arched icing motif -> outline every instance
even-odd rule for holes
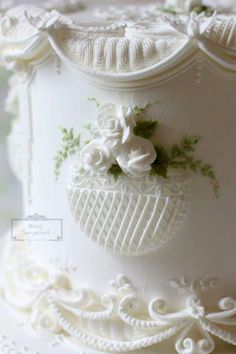
[[[219,303],[219,311],[212,313],[213,303],[210,312],[202,300],[203,291],[213,289],[216,284],[215,279],[207,278],[189,280],[182,276],[179,280],[173,280],[169,282],[172,287],[183,292],[176,297],[184,296],[183,307],[170,312],[167,309],[166,303],[163,299],[155,298],[150,301],[141,298],[126,276],[120,275],[110,285],[110,290],[101,298],[88,289],[75,289],[72,280],[71,268],[67,266],[45,266],[35,261],[26,245],[22,244],[11,244],[9,250],[7,247],[2,261],[7,265],[1,275],[1,299],[25,314],[25,326],[38,335],[50,335],[54,341],[60,339],[60,344],[69,343],[78,348],[82,344],[103,352],[125,353],[136,350],[148,348],[154,346],[158,350],[158,343],[165,342],[169,351],[181,354],[209,354],[214,352],[215,346],[214,337],[228,344],[236,345],[236,301],[232,298],[222,298]],[[175,304],[171,307],[175,309]]]
[[[28,6],[26,10],[23,6],[7,11],[0,21],[0,52],[3,64],[9,68],[20,70],[26,70],[30,67],[45,63],[56,55],[61,59],[67,61],[78,69],[93,74],[97,77],[102,77],[117,80],[137,80],[147,78],[162,73],[167,77],[174,71],[178,71],[190,66],[194,60],[201,52],[206,61],[208,66],[220,73],[230,77],[235,77],[236,67],[235,63],[236,35],[235,16],[228,14],[214,15],[210,17],[203,14],[199,15],[193,13],[180,16],[164,15],[156,6],[154,12],[152,7],[145,12],[145,17],[141,16],[142,12],[136,11],[136,19],[132,13],[121,23],[116,21],[112,24],[102,21],[95,23],[82,23],[54,10],[50,11],[36,6]]]

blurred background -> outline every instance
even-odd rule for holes
[[[5,112],[5,99],[7,91],[8,81],[10,73],[6,71],[2,68],[0,68],[0,237],[10,228],[10,222],[12,218],[16,218],[21,216],[22,212],[22,207],[21,188],[20,184],[14,176],[9,165],[7,153],[7,139],[9,135],[13,118],[11,115]]]
[[[11,74],[5,70],[0,65],[0,237],[10,230],[11,219],[17,218],[21,218],[22,214],[22,200],[21,185],[12,172],[8,159],[8,154],[7,143],[14,119],[13,115],[5,112],[5,100],[7,95],[8,83]],[[34,3],[42,4],[46,0],[0,0],[0,13],[11,6],[18,5],[25,3]],[[55,5],[66,2],[68,0],[47,0],[50,4],[54,3]],[[109,0],[110,3],[117,1],[115,0]],[[72,4],[74,0],[70,0]],[[98,5],[100,0],[93,0],[98,1]],[[86,3],[86,0],[83,1]]]
[[[22,199],[21,186],[19,182],[15,177],[11,169],[8,161],[7,146],[7,141],[10,131],[13,118],[11,115],[5,112],[5,99],[7,94],[8,82],[11,74],[5,70],[0,66],[0,237],[10,229],[10,223],[12,218],[17,218],[21,217],[22,213]],[[11,0],[3,1],[0,0],[0,9],[7,5],[11,4],[19,4],[25,2],[29,2],[29,0],[19,0],[9,1]]]

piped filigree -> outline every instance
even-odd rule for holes
[[[169,238],[176,233],[187,213],[188,207],[188,200],[190,179],[186,178],[169,178],[168,181],[161,180],[154,176],[150,176],[139,178],[132,178],[125,176],[121,176],[116,180],[112,175],[96,176],[91,176],[85,173],[81,173],[75,166],[71,168],[69,180],[67,187],[69,201],[71,210],[75,220],[90,238],[94,242],[101,246],[114,252],[129,255],[138,255],[147,253],[156,249],[168,241]]]
[[[28,347],[19,345],[14,341],[13,341],[6,336],[1,334],[0,335],[0,349],[1,353],[8,354],[40,354],[37,352],[38,353],[31,351]]]
[[[124,73],[132,73],[139,77],[147,77],[161,71],[173,68],[181,61],[185,67],[191,63],[197,49],[204,53],[208,61],[208,65],[217,66],[219,72],[227,72],[231,75],[236,71],[235,60],[235,17],[229,14],[209,17],[203,13],[199,16],[194,13],[180,16],[163,16],[159,6],[150,5],[146,11],[135,11],[131,9],[129,16],[120,23],[116,21],[112,24],[102,20],[96,24],[82,23],[54,10],[50,11],[36,6],[28,6],[26,12],[24,7],[20,7],[7,11],[0,20],[0,51],[3,65],[11,69],[29,71],[29,67],[42,65],[55,57],[55,53],[60,59],[68,61],[79,70],[90,72],[114,74],[114,78]]]
[[[120,275],[112,284],[111,289],[101,298],[89,289],[78,289],[74,287],[70,273],[65,269],[55,268],[36,263],[25,245],[13,245],[4,257],[4,273],[1,277],[1,294],[3,299],[13,307],[25,311],[26,317],[26,324],[34,333],[51,335],[54,340],[60,339],[60,343],[67,342],[78,346],[84,344],[95,349],[109,352],[122,353],[152,346],[170,339],[175,338],[175,351],[180,354],[208,354],[213,353],[215,346],[213,336],[229,344],[236,345],[236,301],[232,298],[222,298],[219,303],[219,311],[213,312],[208,310],[203,301],[202,291],[211,286],[213,280],[205,278],[188,281],[182,276],[180,282],[190,284],[190,293],[185,294],[185,303],[183,307],[170,312],[168,304],[162,299],[158,297],[153,299],[149,302],[141,298],[127,277]],[[198,284],[199,286],[191,286],[191,284]],[[202,287],[203,283],[208,285]]]

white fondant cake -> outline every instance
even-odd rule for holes
[[[33,5],[19,6],[8,10],[3,6],[0,22],[0,55],[2,65],[15,72],[11,80],[6,108],[16,116],[9,142],[9,154],[13,168],[22,182],[24,193],[25,217],[12,232],[12,240],[3,242],[1,261],[1,303],[8,305],[5,311],[6,323],[10,323],[8,309],[30,330],[30,335],[19,334],[14,326],[7,325],[6,331],[21,343],[23,339],[33,347],[22,352],[64,353],[126,353],[131,352],[181,354],[236,353],[236,280],[235,260],[236,242],[235,203],[236,195],[235,181],[236,39],[236,18],[233,1],[169,1],[165,3],[123,2],[109,7],[109,1],[97,8],[92,1],[85,4],[75,1],[64,1],[53,6],[51,2],[41,7]],[[48,232],[29,234],[25,226],[34,224],[42,230],[42,223],[60,225],[64,232],[52,239]],[[0,337],[0,348],[7,348],[5,352],[22,353],[5,337]],[[49,342],[58,343],[58,349],[49,346]],[[32,344],[32,332],[38,344]]]

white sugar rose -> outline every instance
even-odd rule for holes
[[[98,140],[94,140],[91,142],[83,147],[80,153],[80,158],[83,169],[87,171],[103,172],[107,172],[111,167],[115,161],[113,156],[108,148]]]
[[[210,7],[214,9],[229,10],[235,8],[236,8],[236,4],[235,0],[202,0],[202,4],[205,6]]]
[[[202,0],[166,0],[165,5],[168,8],[173,8],[177,10],[178,11],[189,11],[195,7],[203,5]]]
[[[115,148],[127,142],[133,135],[133,129],[136,125],[135,118],[133,111],[129,106],[125,106],[112,104],[106,104],[100,108],[98,114],[97,121],[95,129],[95,135],[100,139],[110,148]]]
[[[130,175],[135,176],[146,174],[146,173],[151,171],[151,164],[155,161],[156,157],[156,152],[154,147],[152,143],[148,140],[137,136],[135,136],[125,144],[121,146],[119,153],[117,157],[117,161],[122,170],[126,173]]]

